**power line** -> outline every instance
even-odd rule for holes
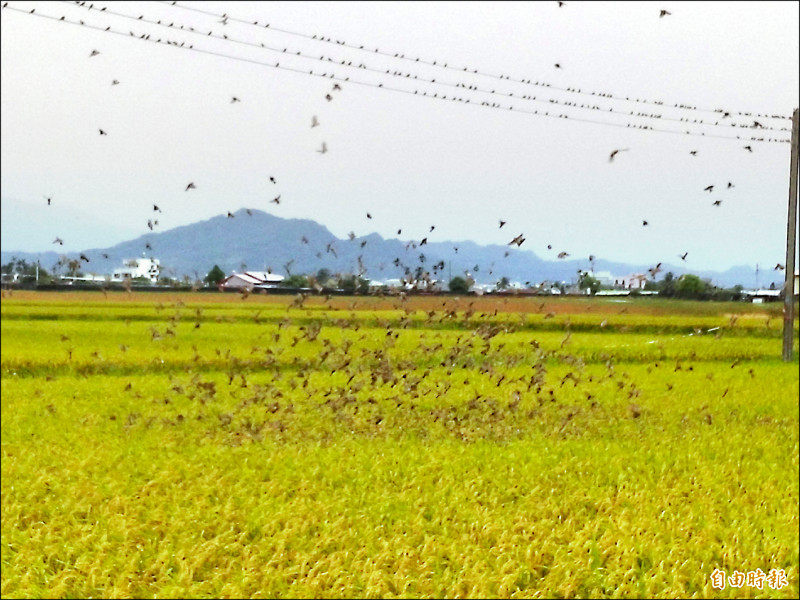
[[[771,143],[777,142],[788,143],[789,139],[781,139],[731,136],[698,132],[662,129],[648,125],[641,125],[634,123],[614,123],[607,121],[575,117],[563,112],[556,114],[548,110],[533,110],[492,102],[474,102],[459,96],[435,93],[430,94],[426,91],[410,90],[387,86],[382,83],[376,84],[343,77],[327,71],[323,73],[281,65],[279,60],[274,64],[204,49],[162,38],[152,39],[149,33],[136,34],[130,30],[126,36],[124,32],[113,30],[110,25],[105,27],[89,24],[81,20],[76,22],[68,20],[63,16],[59,18],[38,12],[27,11],[7,5],[6,10],[10,10],[31,16],[48,19],[56,22],[77,25],[106,33],[111,33],[144,41],[159,43],[174,47],[238,61],[263,66],[369,87],[434,99],[446,100],[488,108],[506,110],[529,115],[569,120],[606,126],[712,138]],[[139,22],[170,28],[176,31],[249,45],[254,44],[230,39],[225,36],[215,36],[212,31],[205,35],[192,29],[187,29],[182,26],[175,28],[159,21],[152,21],[95,8],[95,12],[113,16],[119,16]],[[286,56],[293,57],[298,55],[290,53]],[[552,104],[561,104],[553,100]]]
[[[548,89],[602,98],[659,106],[667,106],[666,102],[635,98],[603,92],[583,91],[575,86],[564,88],[552,85],[542,81],[533,81],[529,78],[517,78],[502,74],[495,74],[465,66],[461,68],[450,66],[449,62],[425,60],[420,58],[407,57],[405,53],[398,52],[394,53],[381,51],[377,48],[371,50],[362,45],[350,44],[342,40],[332,40],[331,36],[317,35],[312,35],[272,26],[270,23],[265,23],[264,28],[314,41],[331,44],[369,53],[449,70],[535,86],[543,87]],[[701,108],[684,103],[671,103],[673,108],[725,115],[771,119],[791,120],[791,116],[729,111],[718,109]],[[164,0],[158,0],[163,4],[180,9],[216,17],[250,26],[260,27],[258,21],[251,22],[231,16],[226,13],[222,15],[194,7],[186,6]]]

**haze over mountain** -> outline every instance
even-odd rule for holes
[[[408,267],[413,273],[419,266],[436,278],[448,281],[451,277],[468,273],[479,283],[492,284],[505,277],[514,282],[537,284],[542,281],[573,282],[577,280],[579,270],[590,270],[592,266],[588,257],[555,258],[562,248],[553,248],[545,260],[523,247],[498,245],[482,246],[470,241],[429,241],[422,245],[420,240],[386,239],[375,233],[348,239],[337,238],[325,227],[309,219],[283,219],[255,209],[241,209],[231,219],[224,215],[162,232],[152,232],[110,247],[86,249],[82,251],[91,261],[81,265],[85,273],[110,274],[126,260],[145,256],[159,259],[167,276],[181,278],[186,275],[203,277],[216,263],[227,273],[246,270],[269,271],[280,274],[313,274],[323,267],[334,273],[359,273],[359,258],[366,278],[380,280],[402,277]],[[691,256],[685,264],[673,264],[665,257],[658,278],[671,271],[677,275],[692,272],[724,288],[739,284],[749,287],[755,286],[755,271],[749,266],[734,267],[724,272],[691,271]],[[39,263],[50,271],[60,257],[77,258],[80,253],[1,251],[0,260],[4,265],[13,257]],[[618,278],[646,271],[655,265],[606,261],[599,257],[594,262],[594,272],[607,271]],[[758,276],[760,286],[782,283],[782,274],[765,267]],[[509,240],[520,232],[509,231]],[[434,266],[440,265],[434,275]]]

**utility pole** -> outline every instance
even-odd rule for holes
[[[794,304],[794,281],[797,223],[798,179],[798,153],[800,149],[800,108],[793,111],[792,125],[789,195],[787,229],[787,240],[785,270],[784,301],[783,360],[787,362],[792,360],[793,346]]]

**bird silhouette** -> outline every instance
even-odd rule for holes
[[[100,54],[100,52],[96,50],[92,50],[89,56],[89,57],[93,57]]]
[[[710,185],[705,188],[704,187],[704,191],[712,192],[714,187],[714,185]]]
[[[107,137],[107,133],[104,130],[100,129],[99,128],[99,133],[101,136],[106,135]]]
[[[663,10],[660,10],[659,18],[663,18],[665,16],[673,14],[666,10],[661,9]]]
[[[147,223],[148,228],[152,231],[153,229],[153,224],[152,220],[148,220]]]
[[[104,259],[108,259],[109,257],[110,256],[106,253],[102,253],[102,255]]]
[[[151,247],[150,243],[146,243],[145,246],[146,249],[151,250],[152,250],[152,245]]]
[[[237,97],[233,96],[231,100],[231,103],[241,102],[241,100]]]
[[[564,6],[566,3],[561,0],[558,0],[558,6],[559,8]]]
[[[276,181],[274,177],[272,176],[270,176],[269,179],[273,184],[276,184]]]
[[[44,196],[44,197],[47,201],[47,205],[50,206],[51,204],[52,197],[50,197]]]
[[[722,202],[722,200],[717,200],[713,202],[713,206],[720,206]]]
[[[569,253],[562,251],[557,256],[557,258],[561,259],[565,258],[569,256]]]
[[[112,86],[115,85],[119,85],[119,80],[114,79],[111,84]]]
[[[753,151],[751,146],[749,145],[742,147],[752,153]]]
[[[785,270],[785,266],[783,264],[777,263],[774,269],[775,270]]]
[[[370,213],[368,212],[367,211],[366,215],[368,219],[372,219],[372,217]]]
[[[325,99],[330,102],[333,98],[330,94],[326,94]]]
[[[548,250],[552,250],[552,245],[548,244],[547,247]]]
[[[499,223],[499,228],[502,228],[506,223],[506,221],[500,220]]]
[[[229,211],[227,213],[227,218],[234,218],[235,215]]]
[[[195,183],[191,182],[187,185],[185,191],[187,191],[191,189],[196,189]]]
[[[87,258],[85,254],[81,253],[79,256],[80,259],[88,263],[89,262],[90,262],[89,258],[88,257]]]
[[[311,128],[319,126],[319,122],[316,116],[314,116],[316,115],[312,116],[312,121]]]
[[[247,208],[249,209],[246,209],[246,214],[247,212],[248,216],[252,216],[253,213],[252,213],[251,209]]]
[[[620,152],[626,151],[630,149],[629,148],[625,148],[623,149],[616,149],[611,152],[609,158],[609,162],[613,162],[614,157]]]
[[[53,244],[58,243],[59,245],[63,245],[63,241],[60,237],[56,237],[56,239],[52,242]]]
[[[398,229],[397,232],[396,236],[397,235],[401,235],[401,233],[402,229]]]
[[[642,226],[648,226],[648,224],[649,224],[647,220],[643,220],[642,222]]]
[[[688,252],[686,252],[682,255],[680,255],[678,256],[682,259],[680,260],[686,261],[686,257],[688,256]]]
[[[690,151],[690,153],[692,156],[696,156],[698,152],[699,151],[694,150],[692,151]]]
[[[281,196],[280,194],[272,200],[271,199],[271,203],[280,204],[280,200]]]
[[[561,67],[559,63],[557,63],[553,66],[557,69],[561,69]]]
[[[423,238],[420,243],[420,246],[428,244],[427,243],[427,237],[425,238]]]
[[[519,235],[512,239],[507,245],[517,245],[519,248],[525,240],[524,235],[525,234],[519,234]]]
[[[341,88],[338,83],[335,83],[333,86],[333,90],[341,90]]]
[[[160,208],[156,205],[154,203],[153,208],[153,210],[158,212],[162,212]]]
[[[429,232],[432,232],[435,228],[435,227],[433,224],[430,228]]]
[[[325,142],[322,142],[322,148],[316,151],[322,154],[326,153],[328,150]]]

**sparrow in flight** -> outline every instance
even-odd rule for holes
[[[613,162],[614,157],[620,152],[629,150],[629,148],[624,148],[626,149],[616,149],[612,151],[609,157],[609,162]]]
[[[100,54],[100,52],[96,50],[92,50],[89,56],[89,57],[93,57]]]
[[[315,115],[313,116],[312,117],[312,121],[311,128],[319,126],[319,122],[316,115]]]
[[[326,153],[328,150],[325,142],[322,142],[322,146],[320,150],[318,150],[316,151],[323,154]]]
[[[52,243],[58,243],[59,245],[63,245],[63,241],[61,238],[57,237],[56,238]]]
[[[187,191],[191,189],[196,189],[195,183],[191,182],[187,185],[185,191]]]
[[[663,18],[665,16],[673,14],[666,10],[661,9],[663,10],[660,10],[659,18]]]

